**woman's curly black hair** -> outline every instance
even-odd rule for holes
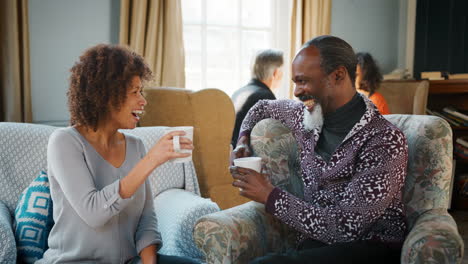
[[[362,80],[364,81],[364,85],[361,86],[360,89],[369,92],[369,97],[373,94],[379,86],[383,79],[382,75],[378,66],[373,58],[369,53],[365,52],[360,52],[356,54],[358,62],[358,64],[361,68],[362,72]]]
[[[99,121],[106,117],[111,106],[118,110],[126,99],[127,91],[133,77],[138,75],[142,81],[151,81],[153,76],[150,69],[141,56],[125,47],[119,45],[99,44],[85,51],[71,69],[70,86],[67,93],[68,99],[68,105],[71,117],[70,122],[71,125],[82,125],[96,130]]]

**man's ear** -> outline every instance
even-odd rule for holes
[[[346,68],[344,66],[340,66],[333,72],[332,77],[335,82],[340,82],[345,79],[346,75],[348,74]]]
[[[277,79],[280,73],[280,68],[276,68],[273,73],[274,80],[275,79]]]
[[[280,68],[276,68],[273,72],[272,76],[272,80],[278,81],[282,76],[281,74],[282,74],[281,70]]]

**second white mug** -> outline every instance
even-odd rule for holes
[[[260,157],[246,157],[242,158],[234,159],[234,161],[233,161],[235,166],[240,167],[252,169],[260,173],[262,165]]]
[[[191,126],[181,126],[179,127],[170,127],[165,130],[165,134],[167,134],[174,131],[183,131],[187,134],[181,137],[189,138],[192,142],[193,140],[193,134],[194,128]],[[184,149],[180,149],[180,137],[178,136],[174,136],[173,140],[174,148],[175,151],[181,153],[188,153],[192,154],[192,150]],[[180,163],[189,162],[193,159],[191,154],[189,157],[173,159],[172,162],[176,163]]]

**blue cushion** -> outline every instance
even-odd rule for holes
[[[49,233],[53,225],[52,204],[52,200],[50,194],[49,182],[47,174],[42,170],[38,177],[31,183],[29,187],[24,190],[20,197],[20,199],[15,211],[15,236],[17,247],[18,262],[33,263],[37,260],[41,259],[48,246],[47,242]]]

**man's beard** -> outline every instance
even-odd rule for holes
[[[306,108],[304,111],[303,125],[306,130],[311,130],[318,129],[320,132],[323,125],[324,119],[321,105],[317,102],[316,103],[314,107],[310,113]]]
[[[321,132],[324,122],[324,117],[321,104],[321,100],[315,96],[309,95],[301,95],[303,96],[299,96],[299,100],[303,102],[307,102],[308,101],[313,100],[314,104],[314,105],[311,113],[307,108],[307,106],[305,107],[304,112],[303,124],[305,129],[307,130],[311,130],[318,129],[319,132]],[[330,90],[331,84],[328,79],[324,79],[324,83],[325,87],[329,92]]]

